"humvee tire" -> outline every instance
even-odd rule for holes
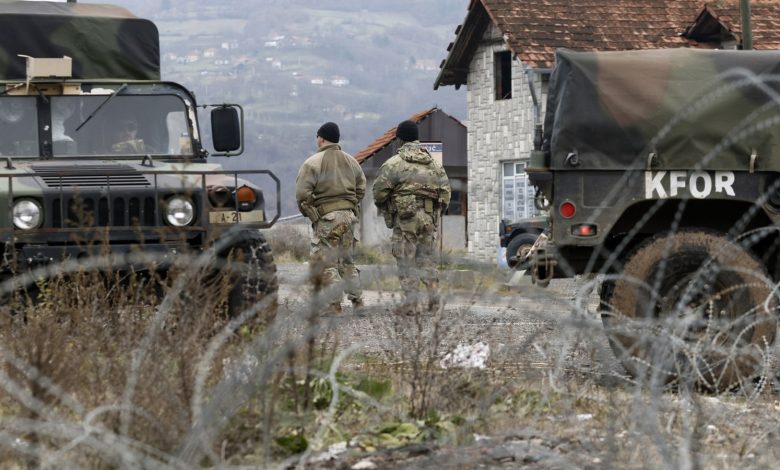
[[[523,263],[520,262],[528,253],[538,237],[538,235],[529,233],[524,233],[516,236],[511,240],[506,250],[506,258],[508,266],[513,269],[519,269],[517,270],[527,269],[530,263],[527,261]]]
[[[773,283],[766,277],[763,265],[746,249],[720,235],[698,230],[686,230],[650,238],[627,257],[621,276],[602,285],[600,310],[612,351],[634,377],[651,376],[651,383],[667,384],[675,380],[695,382],[698,387],[713,391],[722,391],[747,384],[760,373],[774,338],[775,330]]]
[[[234,318],[247,309],[260,302],[264,304],[261,310],[256,313],[264,323],[269,323],[273,320],[278,304],[278,282],[275,264],[270,246],[263,235],[258,230],[244,230],[237,233],[227,249],[219,256],[228,261],[227,266],[230,271],[230,285],[232,286],[227,299],[229,317]]]

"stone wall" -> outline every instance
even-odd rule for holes
[[[476,260],[488,262],[496,259],[499,245],[498,228],[501,215],[502,194],[501,177],[501,161],[527,159],[533,146],[534,108],[527,77],[521,63],[515,58],[512,62],[512,99],[496,100],[494,89],[494,53],[509,50],[499,30],[491,24],[474,55],[470,65],[467,87],[468,131],[468,179],[469,183],[468,226],[468,253]],[[538,94],[542,91],[538,81],[535,85]]]

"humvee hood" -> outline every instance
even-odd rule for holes
[[[550,151],[550,167],[554,169],[635,169],[639,168],[688,169],[698,167],[715,170],[745,170],[754,165],[755,169],[780,167],[780,51],[737,51],[682,49],[658,50],[611,52],[578,52],[559,50],[556,55],[556,66],[550,79],[545,126],[545,149]]]

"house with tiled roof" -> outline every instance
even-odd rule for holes
[[[688,40],[690,46],[695,47],[727,49],[736,49],[742,44],[743,39],[739,0],[720,1],[704,4],[695,20],[686,29],[681,36]],[[759,50],[773,50],[780,49],[780,0],[751,0],[751,27],[753,42],[753,48]]]
[[[442,221],[443,246],[450,249],[463,251],[466,246],[467,209],[466,152],[467,129],[461,122],[437,107],[433,107],[415,114],[407,118],[399,118],[398,122],[408,119],[417,123],[421,142],[426,145],[434,158],[439,159],[447,172],[453,192],[450,206]],[[367,178],[367,190],[361,206],[361,239],[363,244],[370,246],[380,245],[389,241],[391,233],[378,213],[373,201],[373,186],[379,167],[397,152],[395,136],[396,127],[392,127],[354,156],[360,163]]]
[[[477,260],[490,261],[497,259],[499,222],[502,218],[515,220],[539,214],[533,203],[534,192],[525,175],[524,168],[533,145],[534,127],[542,122],[548,77],[554,64],[555,49],[563,47],[580,50],[617,50],[686,47],[691,39],[680,35],[700,16],[704,2],[693,0],[469,0],[465,20],[455,31],[455,38],[448,48],[433,87],[467,85],[468,133],[468,251]]]

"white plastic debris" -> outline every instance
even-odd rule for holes
[[[485,369],[490,350],[488,344],[483,342],[479,342],[473,345],[465,344],[460,344],[451,352],[446,354],[439,363],[442,368],[451,368],[456,367]]]
[[[336,459],[337,456],[347,451],[347,442],[339,442],[329,446],[327,451],[322,452],[312,457],[309,461],[313,463],[320,463],[330,461]]]
[[[589,413],[585,414],[580,414],[576,415],[576,419],[579,421],[587,421],[592,419],[593,417],[593,415]]]
[[[356,470],[368,470],[377,468],[377,465],[372,462],[371,460],[365,459],[358,462],[351,467],[351,469]]]
[[[328,450],[331,454],[336,455],[340,454],[347,451],[347,442],[340,442],[330,445]]]

